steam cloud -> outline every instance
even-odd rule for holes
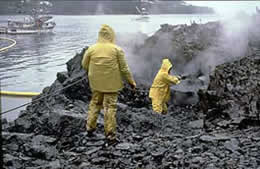
[[[200,70],[206,75],[215,68],[215,66],[246,56],[249,51],[249,42],[252,34],[258,30],[257,26],[253,22],[253,17],[246,15],[242,16],[238,15],[231,20],[221,21],[221,29],[219,33],[219,37],[215,45],[210,47],[204,51],[201,52],[198,57],[191,61],[185,68],[188,73],[196,72],[196,71]]]
[[[153,39],[149,38],[149,43],[147,40],[148,36],[141,33],[131,34],[122,34],[116,38],[118,43],[125,50],[126,56],[132,72],[139,78],[143,80],[143,82],[150,84],[161,65],[162,58],[167,56],[174,59],[174,68],[177,73],[194,74],[201,72],[204,76],[208,76],[209,72],[213,70],[217,65],[243,57],[249,52],[249,41],[252,36],[259,39],[259,33],[257,34],[259,27],[255,23],[255,18],[244,13],[240,13],[235,17],[228,20],[221,20],[220,25],[221,29],[217,31],[218,36],[217,40],[209,47],[199,53],[193,53],[196,57],[187,63],[179,56],[181,53],[173,50],[175,45],[172,40],[173,37],[171,32],[167,32],[161,33],[158,31],[153,35]],[[135,52],[146,42],[146,48],[141,48],[138,54]],[[147,48],[147,43],[152,45]],[[160,33],[160,37],[156,36]],[[182,43],[180,39],[179,43]]]

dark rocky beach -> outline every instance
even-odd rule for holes
[[[105,168],[156,169],[181,168],[212,169],[224,168],[229,169],[241,168],[254,169],[260,169],[260,123],[259,119],[260,109],[260,34],[256,29],[260,22],[259,18],[248,27],[246,37],[247,41],[243,51],[238,54],[227,48],[228,41],[223,42],[222,34],[224,27],[221,22],[211,22],[206,24],[178,25],[164,25],[152,36],[147,38],[144,42],[133,49],[135,54],[147,61],[147,67],[155,67],[151,71],[136,75],[137,87],[135,93],[128,85],[120,92],[117,113],[117,135],[120,141],[117,145],[105,146],[103,111],[99,116],[96,136],[88,137],[85,129],[87,107],[91,97],[91,93],[85,71],[81,68],[80,64],[85,48],[73,58],[67,62],[67,71],[57,73],[57,78],[51,86],[45,88],[39,96],[33,98],[33,101],[43,97],[44,98],[27,107],[14,122],[9,122],[2,118],[2,138],[3,168],[10,169],[101,169]],[[161,58],[166,55],[173,58],[176,65],[176,72],[187,75],[187,79],[183,81],[184,86],[180,88],[173,88],[168,114],[161,116],[154,113],[151,108],[151,103],[148,97],[149,85],[144,80],[143,75],[150,80],[157,71]],[[221,58],[213,64],[208,64],[207,56],[213,58],[218,56]],[[172,47],[158,50],[156,46],[161,45]],[[73,86],[61,89],[76,82]],[[192,65],[200,65],[194,69]],[[253,22],[257,17],[250,18]],[[199,58],[203,58],[205,65]]]

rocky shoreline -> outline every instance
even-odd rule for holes
[[[49,10],[51,14],[56,15],[98,15],[102,14],[109,15],[120,15],[139,14],[135,7],[141,5],[140,1],[131,1],[127,0],[117,1],[89,1],[87,2],[80,0],[77,1],[51,0],[52,6]],[[151,3],[145,4],[145,7],[148,8],[149,14],[213,14],[216,12],[211,8],[207,7],[190,5],[177,1],[163,1],[159,3],[149,4]],[[19,13],[20,14],[24,14],[30,10],[32,6],[36,6],[38,5],[29,1],[26,1],[22,3],[9,1],[0,1],[0,15],[10,15]]]
[[[87,169],[120,168],[141,169],[146,168],[155,169],[178,168],[203,168],[207,169],[228,168],[241,168],[260,169],[260,128],[258,124],[252,125],[251,121],[245,121],[248,117],[256,119],[260,110],[259,85],[260,45],[260,38],[249,43],[247,51],[243,58],[237,59],[231,62],[218,65],[211,73],[206,88],[199,90],[197,101],[191,104],[183,102],[180,104],[172,99],[168,114],[164,116],[158,116],[152,112],[148,96],[149,86],[137,77],[138,90],[134,92],[127,86],[120,92],[117,115],[117,132],[120,143],[106,148],[103,125],[103,112],[101,112],[98,122],[97,135],[91,138],[87,137],[85,128],[87,107],[91,94],[87,79],[81,80],[85,75],[85,71],[81,68],[80,63],[85,49],[67,62],[67,71],[57,73],[57,78],[53,84],[42,91],[41,95],[32,100],[48,95],[54,95],[45,98],[26,108],[15,121],[9,122],[2,120],[3,167],[7,169],[61,169]],[[142,47],[149,46],[148,42],[157,36],[162,32],[176,33],[175,26],[168,25],[167,27],[163,26],[156,34],[148,39]],[[195,30],[204,30],[205,25],[196,25],[185,27],[184,34]],[[173,89],[173,99],[182,93],[188,98],[193,96],[190,92]],[[213,33],[216,29],[211,29],[208,25],[220,25],[216,23],[210,23],[205,26]],[[60,89],[80,80],[81,81],[71,87],[58,91]],[[200,52],[205,49],[195,48]],[[198,79],[199,75],[190,78]],[[208,41],[215,37],[210,36]],[[184,46],[188,45],[183,40]],[[212,46],[213,41],[207,48]],[[158,39],[153,42],[157,43]]]

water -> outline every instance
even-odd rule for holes
[[[192,20],[198,23],[205,23],[209,21],[214,21],[220,19],[220,17],[215,15],[151,15],[149,20],[135,20],[140,17],[136,15],[108,15],[86,16],[54,16],[54,20],[57,25],[51,34],[18,35],[0,35],[0,37],[6,37],[14,39],[17,41],[17,45],[5,52],[0,53],[0,70],[1,90],[20,91],[41,92],[44,87],[49,86],[55,81],[57,72],[66,71],[66,62],[70,59],[74,57],[76,53],[81,51],[83,47],[96,43],[98,30],[103,23],[108,24],[113,27],[117,34],[124,35],[119,37],[127,38],[134,33],[140,32],[151,35],[160,28],[160,24],[190,24]],[[2,101],[2,111],[8,110],[14,107],[28,102],[28,99],[17,99],[4,97]],[[8,19],[23,20],[23,16],[0,16],[0,25],[4,25]],[[15,119],[22,108],[4,116],[9,120]],[[8,45],[8,42],[0,41],[0,47]]]

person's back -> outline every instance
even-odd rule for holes
[[[96,129],[96,125],[98,114],[102,107],[104,107],[104,124],[106,137],[110,140],[115,140],[116,120],[115,116],[116,112],[116,104],[118,95],[118,91],[123,88],[123,81],[122,77],[127,80],[132,87],[136,86],[135,82],[129,69],[124,57],[124,53],[121,48],[114,44],[115,38],[115,34],[112,28],[107,25],[103,25],[99,32],[99,35],[97,43],[89,47],[85,53],[82,62],[82,67],[88,72],[88,76],[90,85],[92,92],[92,98],[89,107],[87,123],[87,129],[88,133],[92,133]]]
[[[121,75],[129,82],[133,83],[134,81],[127,65],[124,58],[124,53],[121,48],[114,44],[115,38],[115,34],[113,30],[108,25],[103,25],[99,33],[99,37],[97,43],[89,47],[87,51],[88,57],[84,57],[82,62],[82,66],[88,71],[88,75],[90,82],[90,87],[95,90],[102,92],[117,92],[123,88],[123,80]],[[103,84],[106,83],[106,85]]]

